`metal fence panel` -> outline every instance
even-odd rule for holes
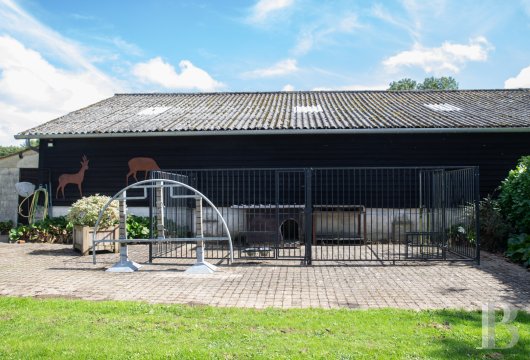
[[[438,168],[408,167],[404,168],[335,168],[291,169],[237,169],[171,170],[152,172],[152,178],[170,178],[187,183],[200,191],[216,204],[228,224],[234,241],[236,259],[298,259],[308,264],[314,261],[368,261],[387,262],[425,260],[478,260],[477,214],[478,188],[478,168]],[[166,211],[166,223],[173,224],[173,231],[186,231],[188,236],[193,236],[193,203],[171,204],[172,209]],[[162,244],[152,247],[152,258],[195,258],[194,244]],[[208,236],[217,236],[223,231],[220,223],[206,207],[204,214],[205,230]],[[226,258],[226,243],[207,243],[206,258]]]

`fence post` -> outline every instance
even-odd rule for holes
[[[154,238],[154,227],[155,225],[153,208],[154,202],[155,201],[153,195],[153,189],[148,189],[149,212],[149,220],[150,218],[149,227],[149,238],[152,239]],[[151,263],[153,262],[153,244],[151,241],[148,246],[149,248],[149,258],[148,262]],[[154,177],[155,172],[151,172],[151,178],[155,178]]]
[[[480,180],[479,167],[477,166],[474,171],[475,191],[475,221],[476,243],[476,259],[477,265],[480,265]]]
[[[442,169],[441,186],[441,204],[440,204],[442,211],[442,220],[441,218],[442,226],[442,235],[441,233],[442,241],[442,259],[445,260],[447,259],[448,242],[447,233],[448,233],[446,228],[447,224],[446,217],[447,195],[447,182],[448,184],[447,177],[448,175],[445,170],[446,169]]]
[[[313,169],[309,168],[305,168],[305,205],[304,209],[305,217],[304,221],[305,227],[305,261],[306,265],[311,265],[312,259],[313,218],[312,187],[312,175]]]

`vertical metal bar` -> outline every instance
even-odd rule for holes
[[[475,167],[474,170],[475,190],[474,194],[475,206],[475,221],[476,243],[476,261],[479,266],[480,264],[480,180],[479,167]]]
[[[279,229],[280,227],[280,174],[279,170],[275,170],[275,202],[276,206],[275,219],[276,223],[275,229],[277,229],[275,240],[275,244],[272,244],[274,248],[274,253],[275,258],[278,258],[279,252],[279,242],[281,234]],[[283,199],[283,194],[281,194]]]
[[[313,171],[310,167],[305,170],[305,209],[304,207],[305,217],[304,221],[305,227],[305,265],[312,265],[312,254],[313,222],[313,213],[312,190],[312,173]]]
[[[154,200],[152,194],[153,194],[152,189],[148,189],[149,199],[149,220],[150,218],[149,227],[149,237],[150,239],[154,239],[153,233],[154,228],[153,213],[153,204]],[[148,262],[152,264],[153,258],[153,247],[154,245],[151,241],[148,245],[149,251],[149,257]],[[158,175],[155,174],[158,172],[152,172],[150,177],[154,178]]]
[[[441,205],[440,203],[442,213],[440,234],[442,242],[442,259],[446,261],[446,245],[447,241],[446,234],[447,234],[446,227],[446,207],[447,197],[446,199],[447,189],[446,172],[442,168],[441,173],[441,195],[440,193],[441,199]],[[439,245],[437,247],[439,250]]]
[[[164,230],[165,232],[164,221],[164,193],[162,185],[163,185],[163,180],[156,183],[160,186],[155,188],[155,194],[156,199],[157,217],[157,239],[164,239],[165,237]]]

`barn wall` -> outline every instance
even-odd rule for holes
[[[501,134],[425,134],[403,135],[323,135],[229,136],[156,137],[135,138],[53,139],[53,147],[49,147],[47,141],[41,141],[40,167],[51,170],[52,187],[55,191],[59,174],[78,172],[82,155],[86,155],[90,161],[83,186],[84,194],[113,194],[126,185],[127,163],[130,158],[139,156],[155,158],[162,169],[190,168],[337,167],[392,166],[480,166],[482,195],[492,192],[522,155],[530,154],[529,134]],[[53,205],[67,205],[79,197],[77,188],[70,184],[66,189],[66,201],[56,199]]]

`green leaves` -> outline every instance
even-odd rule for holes
[[[417,89],[420,90],[458,90],[459,86],[455,79],[451,77],[442,77],[438,78],[432,77],[428,77],[430,78],[425,78],[423,83],[418,84]]]
[[[510,259],[514,261],[523,263],[523,266],[530,267],[530,234],[522,233],[518,235],[513,235],[508,241],[508,248],[506,254]]]
[[[94,227],[98,219],[99,213],[110,199],[110,197],[96,194],[88,197],[84,197],[73,204],[67,216],[68,220],[75,225],[87,226]],[[113,201],[106,209],[100,222],[99,227],[102,228],[110,227],[118,223],[119,219],[118,201]]]
[[[493,252],[505,251],[507,247],[507,242],[508,236],[512,231],[512,227],[506,220],[502,214],[499,205],[498,200],[493,198],[491,195],[489,195],[480,202],[480,241],[481,249]]]
[[[524,156],[519,161],[515,169],[511,170],[506,178],[500,185],[499,204],[502,213],[510,224],[512,224],[519,235],[513,235],[508,241],[508,247],[505,255],[514,261],[523,263],[524,266],[530,266],[530,235],[526,235],[530,233],[530,156]]]
[[[8,221],[0,221],[0,235],[8,234],[10,230],[14,227],[14,223],[10,220],[6,220]]]
[[[445,77],[443,76],[439,78],[431,77],[425,78],[422,83],[417,83],[416,81],[409,78],[404,78],[398,81],[390,82],[388,90],[392,91],[411,90],[456,90],[460,87],[456,80],[452,77]]]
[[[510,171],[507,178],[502,182],[500,187],[499,202],[502,212],[508,221],[513,224],[518,232],[530,233],[530,156],[524,156],[519,161],[515,169]]]
[[[416,81],[409,78],[404,78],[398,81],[394,81],[389,84],[389,88],[388,90],[396,91],[405,90],[416,90],[417,86],[418,85]]]
[[[31,225],[21,225],[9,231],[9,237],[10,241],[14,242],[19,240],[23,240],[29,242],[52,243],[72,243],[72,231],[73,227],[71,223],[69,223],[65,217],[57,217],[55,218],[48,218]]]
[[[147,217],[143,217],[132,215],[127,216],[127,221],[126,225],[127,229],[127,237],[130,239],[145,239],[149,237],[150,229],[149,230],[150,224],[150,219]]]

